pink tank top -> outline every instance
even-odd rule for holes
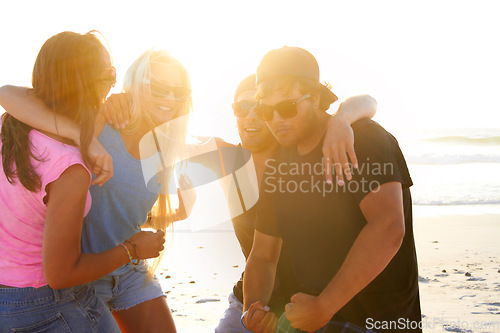
[[[88,170],[84,164],[78,148],[64,144],[45,135],[33,129],[30,134],[33,155],[42,157],[41,162],[32,158],[32,164],[41,180],[41,190],[37,192],[29,192],[15,177],[13,185],[9,183],[2,168],[0,166],[0,284],[16,287],[39,287],[47,285],[43,272],[42,255],[43,233],[47,208],[43,200],[47,194],[46,186],[59,178],[62,173],[69,167],[76,164],[80,164]],[[90,195],[88,192],[85,209],[85,215],[89,211],[91,203]]]

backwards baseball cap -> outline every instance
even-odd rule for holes
[[[270,51],[263,57],[257,69],[256,79],[258,84],[274,78],[284,77],[291,77],[301,79],[308,79],[320,84],[320,96],[322,105],[329,105],[339,99],[326,85],[320,83],[319,77],[319,66],[314,56],[307,51],[301,48],[284,46],[284,47]]]

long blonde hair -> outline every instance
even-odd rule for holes
[[[169,183],[174,173],[174,165],[176,161],[182,161],[185,155],[184,153],[189,115],[192,109],[192,99],[190,93],[185,101],[181,102],[180,110],[175,119],[156,127],[150,115],[153,105],[151,101],[151,81],[156,78],[152,76],[151,65],[157,63],[173,65],[179,72],[186,88],[190,90],[191,86],[189,76],[185,67],[165,50],[150,49],[137,58],[129,68],[124,79],[123,91],[131,96],[132,103],[129,124],[121,131],[127,135],[135,134],[145,120],[151,127],[151,133],[162,163],[158,170],[160,176],[159,180],[162,189],[156,202],[148,215],[148,221],[151,228],[165,231],[174,221],[175,212],[171,205],[169,190]],[[162,254],[149,265],[150,278],[152,277],[161,260]]]

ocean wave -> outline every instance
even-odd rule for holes
[[[473,163],[500,163],[500,155],[486,154],[453,154],[431,153],[426,153],[422,154],[414,155],[410,153],[405,154],[406,161],[410,164],[450,164]]]
[[[463,145],[461,144],[470,145],[500,145],[500,136],[471,137],[469,136],[443,136],[441,137],[437,137],[431,138],[421,139],[421,141],[429,143],[449,144],[458,145]]]
[[[414,205],[431,206],[437,206],[460,205],[485,205],[500,204],[500,200],[487,200],[475,199],[471,198],[471,199],[460,199],[438,200],[429,200],[414,198],[413,203]]]

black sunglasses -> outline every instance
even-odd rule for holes
[[[257,106],[257,102],[252,102],[248,100],[241,100],[243,101],[236,102],[232,104],[233,112],[235,116],[240,117],[246,117],[251,109],[256,107]]]
[[[171,86],[160,82],[150,81],[151,95],[156,98],[167,98],[170,94],[172,92],[176,101],[186,101],[191,93],[191,89],[183,86]]]
[[[307,94],[295,101],[291,100],[285,100],[275,105],[271,106],[264,104],[260,104],[255,106],[255,110],[256,114],[261,120],[266,121],[271,121],[274,115],[274,111],[278,112],[279,115],[283,118],[289,118],[294,117],[297,113],[297,104],[312,96],[309,94]]]

